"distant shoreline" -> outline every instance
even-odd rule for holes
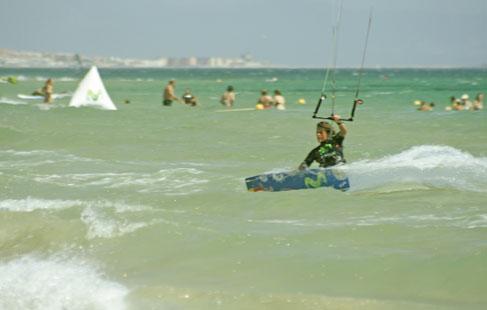
[[[326,67],[293,67],[291,66],[287,67],[283,66],[279,67],[275,66],[263,67],[110,67],[96,66],[100,69],[107,70],[216,70],[214,71],[223,70],[243,70],[241,71],[250,70],[288,70],[326,70]],[[406,66],[396,67],[390,66],[392,67],[365,67],[364,70],[372,71],[391,70],[459,70],[463,69],[474,70],[487,70],[487,66],[469,67],[438,67],[432,66],[430,67],[426,66],[408,67]],[[1,66],[0,70],[24,69],[41,70],[61,70],[72,69],[74,70],[79,69],[86,70],[90,68],[89,66],[77,67],[68,66],[64,67],[54,67],[32,66],[33,67],[25,66]],[[359,70],[359,67],[337,67],[336,70]]]
[[[326,69],[328,64],[313,66],[294,66],[290,65],[274,64],[267,61],[262,61],[254,60],[251,54],[246,54],[236,57],[161,57],[154,59],[134,59],[117,57],[95,56],[88,56],[72,53],[51,53],[13,50],[4,48],[0,48],[0,68],[19,69],[23,68],[42,69],[65,69],[88,68],[94,65],[102,69],[240,69],[283,69],[287,70],[292,69]],[[370,70],[409,69],[437,69],[441,70],[456,69],[487,69],[487,63],[470,66],[449,65],[445,64],[441,65],[387,65],[369,64],[365,63],[365,69]],[[346,69],[357,70],[359,66],[339,66],[336,68],[340,70]]]

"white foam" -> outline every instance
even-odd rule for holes
[[[81,216],[81,220],[88,226],[87,239],[100,238],[111,238],[120,236],[137,231],[137,230],[155,223],[153,220],[151,223],[139,222],[132,223],[125,219],[117,219],[103,212],[100,208],[88,207],[83,210]]]
[[[162,163],[156,168],[143,162],[123,161],[110,161],[110,171],[105,173],[107,161],[102,160],[80,157],[62,152],[39,150],[24,151],[6,150],[0,150],[0,168],[11,173],[17,177],[21,177],[41,183],[51,184],[62,187],[94,187],[112,189],[130,189],[142,193],[164,193],[168,195],[185,195],[203,191],[202,185],[208,183],[209,179],[202,177],[205,172],[199,168],[206,164],[188,162],[172,163]],[[89,172],[81,173],[60,173],[64,164],[78,163],[83,162],[91,163]],[[29,169],[30,175],[17,176],[17,170],[25,168],[42,167],[44,172],[46,166],[51,166],[50,174],[35,173],[35,169]],[[136,172],[127,171],[131,166],[135,166]],[[160,165],[164,165],[165,169],[159,169]],[[118,169],[112,165],[117,164]],[[144,172],[138,170],[144,168]]]
[[[0,97],[0,102],[1,104],[18,105],[25,105],[28,103],[21,101],[15,100],[3,97]]]
[[[23,151],[9,150],[8,150],[0,150],[0,154],[5,154],[15,156],[20,156],[39,155],[49,155],[55,152],[50,151],[40,150]]]
[[[480,228],[487,228],[487,214],[482,214],[478,215],[474,218],[466,222],[467,226],[467,228],[471,229]]]
[[[134,221],[131,216],[126,216],[125,213],[146,212],[151,212],[152,208],[141,205],[132,205],[121,202],[113,202],[104,200],[98,201],[62,200],[55,200],[41,199],[29,197],[25,199],[9,199],[0,201],[0,210],[4,210],[14,212],[26,213],[36,211],[57,211],[76,207],[80,209],[80,219],[87,227],[86,239],[101,238],[113,238],[122,236],[126,234],[132,233],[142,228],[161,222],[163,220],[151,220],[147,222],[141,221]]]
[[[129,79],[122,78],[118,79],[118,81],[127,82],[134,82],[132,81],[141,82],[152,82],[156,81],[152,78],[141,78]]]
[[[61,107],[59,105],[55,105],[48,103],[39,103],[35,105],[39,110],[46,111],[56,108],[57,108]]]
[[[95,266],[83,260],[63,257],[66,255],[59,255],[47,258],[42,258],[31,254],[20,258],[5,262],[0,262],[0,309],[55,309],[126,309],[124,298],[128,293],[128,289],[119,283],[108,280]]]
[[[99,161],[97,160],[81,157],[75,156],[77,155],[68,154],[61,152],[52,151],[48,150],[30,150],[26,151],[10,150],[0,150],[0,155],[7,155],[15,158],[16,157],[55,157],[53,160],[57,162],[60,160],[71,161],[84,161],[82,162],[91,161]]]
[[[60,210],[80,206],[83,202],[76,200],[52,200],[38,199],[29,197],[25,199],[8,199],[0,201],[0,210],[5,210],[13,212],[32,212],[38,210]]]
[[[8,199],[0,201],[0,211],[1,209],[13,212],[30,212],[38,210],[60,210],[75,207],[96,207],[102,209],[114,209],[115,213],[136,212],[151,210],[149,207],[141,205],[129,205],[119,202],[114,202],[102,200],[94,201],[68,200],[62,200],[56,199],[52,200],[27,197],[24,199]]]
[[[59,165],[61,163],[84,162],[98,162],[98,160],[80,157],[74,155],[61,152],[42,150],[19,151],[13,150],[0,150],[0,169],[16,170],[20,168],[43,166],[51,164]]]
[[[477,158],[470,154],[448,146],[423,145],[413,147],[403,152],[376,160],[365,160],[352,163],[336,168],[345,171],[349,177],[352,191],[375,189],[382,187],[391,187],[404,185],[416,187],[421,186],[444,188],[455,188],[470,191],[487,192],[487,158]]]
[[[184,195],[189,193],[198,192],[203,190],[197,186],[203,184],[210,182],[207,179],[196,177],[204,172],[194,168],[173,168],[160,170],[154,173],[129,172],[89,173],[67,174],[36,175],[33,180],[42,183],[48,183],[66,187],[93,187],[116,188],[131,188],[141,193],[158,192],[163,192],[172,195]]]
[[[464,214],[445,214],[441,215],[431,214],[413,214],[404,213],[393,216],[375,215],[371,215],[355,217],[349,217],[342,219],[283,219],[255,220],[251,219],[247,222],[256,223],[291,226],[308,227],[317,227],[329,229],[333,229],[343,227],[378,226],[389,225],[400,225],[417,228],[428,227],[453,227],[467,229],[483,228],[487,227],[487,214],[472,215]]]
[[[65,82],[79,81],[78,80],[77,78],[69,77],[59,77],[61,78],[56,78],[56,81]]]

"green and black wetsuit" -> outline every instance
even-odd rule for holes
[[[327,167],[335,165],[339,163],[344,163],[346,162],[343,155],[343,145],[344,137],[339,134],[335,134],[332,138],[320,143],[320,145],[315,148],[310,152],[306,158],[303,163],[308,167],[315,161],[318,162],[320,167]]]

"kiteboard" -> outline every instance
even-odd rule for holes
[[[18,94],[17,97],[21,99],[28,100],[42,100],[46,97],[39,95],[34,95]],[[72,94],[64,93],[61,93],[57,94],[52,94],[52,99],[59,99],[72,96],[70,95]]]
[[[332,188],[344,191],[348,190],[350,186],[348,177],[342,172],[331,168],[317,168],[315,169],[297,170],[293,171],[273,173],[266,174],[249,177],[245,179],[248,191],[254,192],[267,191],[273,192],[278,191],[282,191],[306,189],[325,187],[332,187]]]

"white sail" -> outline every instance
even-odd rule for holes
[[[117,110],[116,106],[115,106],[106,90],[96,67],[97,66],[92,66],[91,68],[80,83],[77,89],[73,95],[70,101],[69,106],[75,107],[88,106],[96,107],[109,110]]]

